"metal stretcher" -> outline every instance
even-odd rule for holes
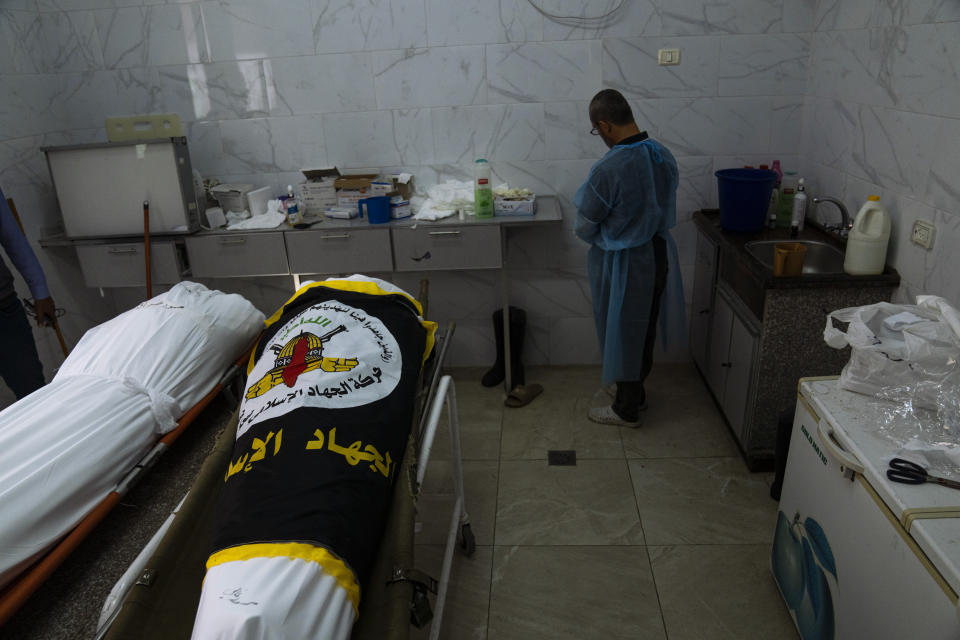
[[[35,563],[0,591],[0,628],[12,617],[111,511],[129,491],[171,446],[218,394],[226,388],[238,377],[243,365],[249,357],[251,346],[227,370],[215,386],[177,421],[177,426],[159,439],[147,454],[143,456],[116,487],[72,530]]]
[[[411,624],[421,627],[431,624],[430,639],[438,639],[455,546],[471,557],[476,546],[464,500],[459,428],[453,379],[440,373],[455,327],[451,321],[445,332],[437,337],[436,348],[421,373],[415,416],[400,471],[394,484],[391,505],[373,573],[363,597],[351,639],[408,639]],[[203,466],[196,481],[165,532],[161,530],[147,546],[115,588],[102,613],[97,638],[111,640],[135,639],[139,640],[190,638],[209,552],[208,537],[213,518],[213,508],[223,482],[224,470],[230,463],[238,417],[235,412]],[[434,579],[414,568],[414,539],[416,504],[444,406],[447,411],[452,450],[455,503],[451,514],[444,559],[439,579]],[[426,287],[424,282],[419,296],[426,315]],[[430,594],[436,594],[434,607],[430,607]]]

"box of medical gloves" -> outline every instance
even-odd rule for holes
[[[534,215],[536,210],[536,203],[535,196],[531,195],[522,199],[508,199],[497,196],[494,200],[494,214],[497,216],[517,216]]]
[[[336,167],[315,169],[303,169],[302,172],[308,181],[300,185],[302,199],[306,214],[312,215],[321,213],[329,207],[337,206],[337,196],[335,182],[341,175]]]

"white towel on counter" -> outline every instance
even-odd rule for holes
[[[286,220],[286,216],[282,211],[282,205],[280,200],[270,200],[267,204],[267,213],[239,220],[231,220],[226,229],[229,230],[242,230],[269,229],[277,227]],[[228,221],[230,217],[228,212]]]

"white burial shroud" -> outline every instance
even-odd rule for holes
[[[182,282],[166,292],[88,331],[60,368],[52,382],[0,412],[0,587],[4,586],[38,556],[79,523],[113,489],[154,444],[157,437],[175,428],[177,420],[216,386],[226,369],[258,335],[265,316],[242,296],[209,290],[198,283]]]

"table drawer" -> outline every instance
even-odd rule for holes
[[[500,230],[499,226],[427,226],[415,228],[396,228],[392,230],[394,247],[394,262],[396,271],[417,271],[428,270],[500,268],[502,264]]]
[[[392,271],[392,262],[389,229],[343,229],[341,230],[319,230],[288,232],[286,236],[287,255],[291,272],[298,274],[321,274],[387,272]]]
[[[91,287],[110,287],[145,286],[145,250],[144,243],[112,243],[96,245],[78,245],[76,249],[85,283]],[[152,282],[156,284],[173,284],[180,281],[182,270],[182,264],[177,252],[176,244],[172,242],[151,242],[151,266]]]
[[[270,233],[229,234],[186,238],[186,245],[193,277],[238,277],[280,275],[289,274],[283,232],[268,232]]]

